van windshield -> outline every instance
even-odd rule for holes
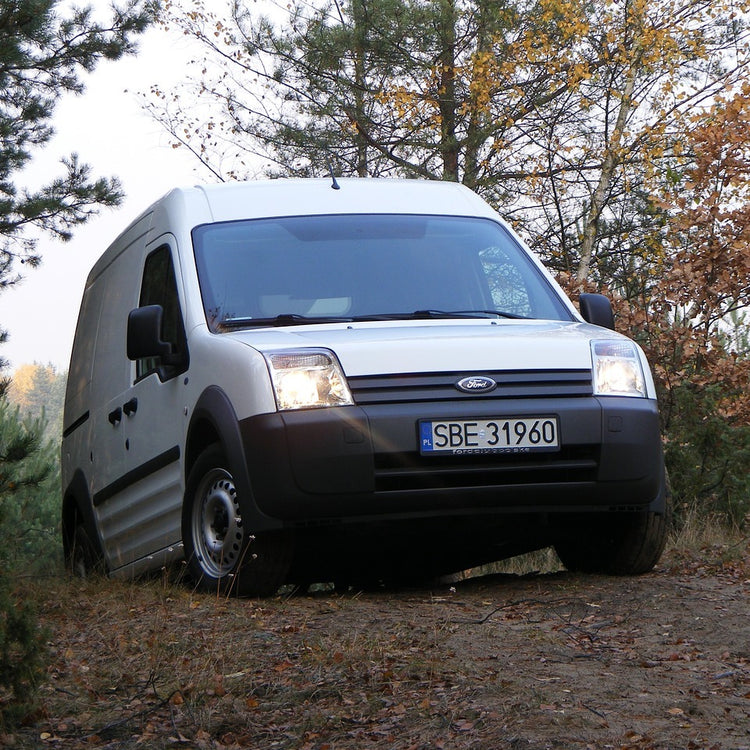
[[[500,317],[572,320],[570,313],[548,281],[504,227],[489,219],[441,216],[368,214],[288,217],[205,224],[193,229],[193,242],[205,314],[211,329],[217,333],[235,328],[344,321],[442,317]]]

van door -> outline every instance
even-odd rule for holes
[[[153,556],[161,554],[164,561],[180,552],[173,548],[181,540],[181,511],[183,491],[182,454],[186,424],[184,392],[188,359],[185,331],[177,281],[174,238],[169,235],[148,246],[141,279],[138,306],[159,304],[163,309],[161,338],[172,345],[173,353],[184,354],[182,367],[163,367],[156,359],[146,358],[130,363],[131,383],[120,395],[120,402],[111,406],[111,410],[121,409],[120,436],[122,451],[117,495],[108,500],[104,523],[112,532],[107,540],[109,562],[114,569],[135,564],[133,572],[155,567]]]
[[[118,495],[123,485],[124,440],[122,414],[122,406],[131,383],[131,365],[126,355],[127,313],[137,301],[141,263],[135,238],[134,242],[125,246],[114,256],[103,274],[96,282],[96,294],[102,299],[98,309],[98,319],[89,400],[91,405],[90,432],[86,453],[86,472],[90,479],[90,489],[98,531],[108,568],[113,569],[118,565],[120,540],[128,534],[131,520],[126,515],[117,512]]]

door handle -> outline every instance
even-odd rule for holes
[[[132,398],[123,405],[123,411],[125,415],[129,417],[137,411],[138,402],[136,397]]]
[[[114,427],[121,421],[122,417],[122,408],[118,407],[112,411],[108,415],[108,420]]]

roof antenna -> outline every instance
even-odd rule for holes
[[[327,163],[332,182],[331,188],[335,190],[339,190],[340,186],[338,183],[334,174],[333,168],[330,159],[327,159]]]

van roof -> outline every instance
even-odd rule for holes
[[[213,221],[221,221],[291,215],[305,215],[339,213],[421,213],[484,216],[497,216],[490,207],[471,190],[455,182],[382,178],[343,178],[336,181],[337,189],[333,187],[333,179],[281,179],[208,185],[180,190],[181,198],[189,203],[204,201]]]
[[[364,213],[395,214],[425,214],[484,217],[499,220],[498,215],[483,199],[466,187],[457,182],[386,178],[340,178],[335,184],[331,178],[313,178],[301,179],[279,178],[280,179],[202,185],[173,189],[142,212],[112,243],[95,264],[89,275],[87,286],[131,243],[144,236],[148,242],[152,234],[190,232],[193,227],[209,223],[247,219],[289,216]]]

